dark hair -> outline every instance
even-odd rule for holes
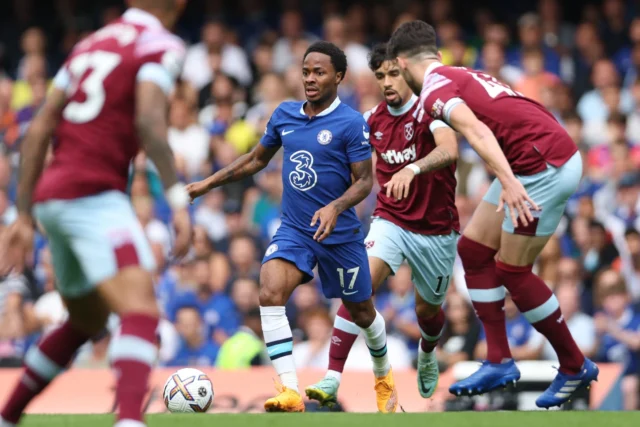
[[[627,122],[627,118],[625,115],[618,112],[614,112],[609,115],[607,119],[607,123],[613,124],[617,124],[621,126],[626,126]]]
[[[382,63],[388,60],[394,60],[395,58],[389,55],[388,49],[388,45],[385,43],[380,43],[375,45],[371,51],[368,56],[368,64],[370,69],[374,72],[381,67]]]
[[[625,230],[625,234],[624,235],[625,237],[634,236],[640,236],[640,231],[639,231],[635,228],[631,226]]]
[[[388,47],[389,53],[392,57],[396,57],[401,54],[405,54],[408,56],[413,56],[421,53],[425,53],[433,55],[437,55],[436,32],[432,26],[423,21],[415,20],[400,25],[394,32],[388,43]]]
[[[343,80],[347,70],[347,59],[344,51],[334,44],[326,41],[317,41],[309,46],[304,55],[303,60],[311,53],[316,52],[329,56],[336,73],[341,72]]]

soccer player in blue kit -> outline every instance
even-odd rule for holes
[[[291,329],[285,311],[285,305],[295,288],[313,278],[313,270],[317,264],[324,295],[329,298],[340,298],[356,323],[362,330],[373,361],[377,404],[379,412],[395,412],[398,403],[396,389],[387,355],[385,321],[374,308],[371,297],[372,288],[363,231],[353,208],[372,191],[373,179],[369,128],[362,115],[340,101],[336,91],[348,68],[345,53],[332,43],[321,41],[310,46],[304,55],[302,71],[306,102],[283,102],[273,113],[260,143],[250,152],[205,180],[187,186],[192,200],[219,186],[253,175],[264,168],[280,148],[284,147],[282,217],[282,223],[266,252],[260,275],[260,298],[262,327],[268,353],[281,381],[277,396],[265,402],[265,410],[272,412],[303,412],[305,407],[299,391],[292,353],[293,345]]]

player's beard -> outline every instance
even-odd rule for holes
[[[395,99],[392,100],[394,101],[389,101],[385,95],[385,100],[390,107],[394,108],[398,108],[402,106],[404,101],[403,100],[403,99],[399,93],[395,91],[393,91],[395,95]]]
[[[405,69],[401,71],[403,77],[407,84],[413,92],[416,95],[420,95],[422,89],[422,85],[417,81],[415,80],[411,74],[408,69]]]

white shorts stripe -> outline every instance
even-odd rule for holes
[[[156,361],[158,349],[155,345],[145,340],[135,336],[127,335],[122,335],[117,337],[111,350],[110,359],[113,363],[119,360],[130,360],[140,362],[149,365],[153,365]]]
[[[468,289],[470,297],[473,302],[480,302],[484,303],[493,302],[497,302],[505,299],[505,289],[502,285],[500,287],[488,289]]]
[[[545,319],[548,317],[559,308],[559,304],[555,296],[553,294],[547,301],[538,307],[528,311],[523,314],[529,323],[533,324]]]
[[[361,330],[355,323],[348,321],[342,317],[336,316],[334,323],[334,328],[339,329],[347,333],[354,335],[358,335]]]
[[[27,353],[25,357],[25,365],[35,372],[41,379],[48,381],[53,380],[57,375],[61,373],[64,369],[51,360],[43,353],[40,350],[37,346],[33,346]]]

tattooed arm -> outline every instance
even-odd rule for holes
[[[246,177],[251,176],[264,169],[279,149],[279,147],[266,147],[262,144],[258,144],[251,152],[241,156],[229,165],[206,179],[201,181],[190,184],[187,188],[192,200],[205,194],[215,188],[233,182],[240,180]]]
[[[454,163],[458,160],[458,144],[455,133],[451,128],[442,128],[434,129],[433,135],[436,143],[436,148],[430,152],[427,156],[413,163],[413,164],[419,168],[421,174],[444,168]]]
[[[430,172],[444,168],[456,162],[458,158],[458,145],[455,133],[450,127],[439,127],[432,130],[433,135],[435,139],[436,147],[425,157],[407,166],[395,174],[390,181],[384,184],[386,191],[387,197],[393,197],[399,200],[408,197],[410,185],[416,175]]]
[[[363,161],[353,163],[349,166],[354,180],[352,184],[342,196],[323,208],[316,211],[311,222],[312,228],[319,221],[319,226],[313,238],[320,242],[327,238],[333,231],[337,223],[337,218],[342,212],[355,206],[367,197],[370,193],[373,186],[372,159],[370,158]]]

